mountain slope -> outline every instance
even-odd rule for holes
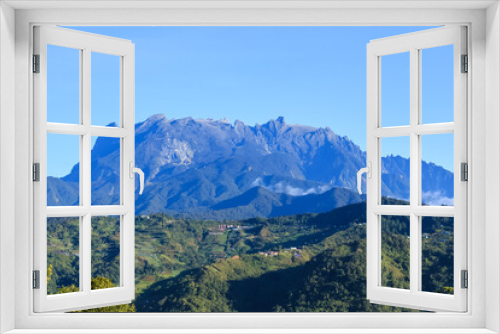
[[[347,230],[337,233],[328,239],[333,246],[308,259],[308,251],[296,252],[284,251],[278,256],[245,255],[187,271],[176,277],[160,281],[152,285],[136,298],[135,303],[138,312],[325,312],[400,312],[409,310],[381,305],[371,304],[366,298],[366,246],[364,226],[353,226]],[[391,248],[393,244],[387,244],[384,248]],[[389,268],[396,271],[399,268]],[[397,238],[404,239],[403,235]]]
[[[366,299],[366,202],[346,206],[321,214],[303,214],[270,218],[255,218],[246,220],[221,222],[205,220],[178,219],[162,214],[136,216],[136,299],[134,303],[140,312],[271,312],[276,311],[299,312],[345,312],[396,311],[400,310],[370,304]],[[426,216],[422,232],[425,236],[422,241],[422,291],[453,294],[453,218]],[[78,284],[78,241],[79,219],[71,217],[50,218],[47,227],[47,263],[51,266],[49,287],[50,293],[58,293],[60,286],[65,289]],[[409,288],[409,225],[406,219],[389,215],[382,224],[382,281],[401,288]],[[121,221],[115,217],[98,217],[99,235],[91,235],[99,239],[99,251],[92,255],[92,277],[105,277],[110,282],[116,281],[120,272],[116,230]],[[390,200],[386,203],[404,205],[402,201]]]
[[[362,201],[362,197],[358,194],[347,189],[339,188],[333,188],[321,194],[312,194],[300,196],[296,196],[280,193],[276,193],[261,187],[254,187],[240,195],[213,205],[211,209],[217,212],[224,211],[236,219],[247,218],[249,217],[240,217],[240,212],[249,213],[254,217],[273,217],[303,213],[317,213],[330,211],[336,208]]]
[[[366,153],[346,137],[338,136],[329,129],[287,124],[282,117],[260,125],[248,126],[237,120],[233,125],[223,121],[190,118],[169,120],[162,114],[152,116],[143,122],[136,124],[136,163],[146,174],[145,194],[136,197],[136,213],[166,212],[175,215],[204,215],[215,210],[214,217],[224,219],[222,208],[235,211],[236,207],[230,208],[227,203],[237,203],[245,193],[256,187],[260,187],[274,193],[272,201],[278,200],[276,207],[287,206],[278,204],[294,202],[294,206],[307,207],[309,212],[312,203],[315,211],[332,209],[331,202],[313,203],[308,195],[321,194],[335,188],[344,188],[356,191],[356,172],[366,165]],[[117,204],[119,197],[119,143],[116,139],[99,137],[92,151],[92,203],[97,204]],[[394,198],[409,199],[409,160],[398,156],[390,156],[382,159],[384,166],[382,173],[382,194]],[[429,203],[449,200],[453,195],[453,174],[439,166],[423,162],[422,170],[423,198]],[[77,183],[79,171],[77,164],[70,174],[60,179],[48,178],[48,205],[73,205],[78,195]],[[239,205],[240,218],[258,214],[266,216],[291,213],[286,210],[273,212],[272,205],[265,205],[264,210],[251,205]],[[326,196],[316,199],[330,201]],[[295,196],[294,200],[280,195]],[[353,203],[354,199],[344,202]]]

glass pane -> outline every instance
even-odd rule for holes
[[[409,155],[410,145],[410,141],[409,137],[390,137],[381,139],[381,186],[382,198],[381,203],[384,205],[409,205],[410,191],[410,160]]]
[[[422,217],[422,291],[453,294],[454,280],[454,218],[442,217]]]
[[[383,56],[381,58],[381,117],[382,127],[403,126],[410,124],[410,113],[409,109],[410,105],[410,56],[408,51],[403,53]]]
[[[453,206],[454,200],[454,134],[445,134],[425,135],[421,136],[422,176],[422,203],[428,205],[443,206]]]
[[[120,205],[120,145],[121,139],[108,137],[91,137],[94,144],[91,155],[92,164],[91,165],[91,205]]]
[[[421,103],[422,123],[431,123],[454,122],[454,61],[453,57],[454,49],[453,45],[444,46],[421,50]]]
[[[79,291],[79,237],[80,217],[64,217],[62,218],[47,218],[47,295]]]
[[[80,50],[57,46],[47,45],[47,122],[78,124],[80,123]]]
[[[118,56],[92,52],[91,59],[92,66],[91,73],[91,125],[118,127],[120,124],[120,63],[121,57]]]
[[[80,136],[75,135],[57,134],[47,134],[47,206],[68,206],[79,205],[80,177],[79,161],[80,157]]]
[[[92,264],[92,280],[91,284],[93,290],[120,286],[120,216],[100,216],[91,218],[92,232],[92,254],[91,258]]]
[[[382,286],[396,288],[409,289],[410,279],[410,221],[408,216],[381,216],[382,255],[381,258],[382,278],[381,282]]]

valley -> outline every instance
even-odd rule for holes
[[[320,214],[302,214],[272,218],[258,218],[228,221],[181,219],[162,214],[139,215],[136,219],[136,301],[124,311],[149,312],[357,312],[409,311],[403,309],[371,304],[365,299],[366,287],[366,212],[365,201]],[[449,218],[433,218],[426,223],[423,274],[426,291],[450,293],[453,285],[452,222]],[[403,220],[387,219],[383,229],[387,240],[383,245],[383,280],[392,286],[409,288],[409,254],[404,251],[409,247],[407,223]],[[58,293],[61,288],[78,284],[78,276],[75,270],[77,255],[63,250],[61,243],[52,242],[58,235],[73,241],[78,229],[78,220],[59,218],[58,224],[49,225],[48,263],[53,265],[49,285],[52,293]],[[114,265],[120,253],[116,251],[118,219],[101,217],[100,223],[111,227],[92,230],[93,240],[99,240],[99,251],[93,252],[93,278],[108,278],[115,283],[119,269]]]

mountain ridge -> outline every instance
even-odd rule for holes
[[[222,204],[241,195],[257,186],[276,194],[283,194],[307,200],[306,196],[314,194],[319,195],[336,188],[351,192],[352,199],[356,191],[356,175],[358,170],[366,165],[366,153],[346,136],[339,136],[329,128],[317,128],[309,126],[286,124],[284,117],[251,127],[238,120],[231,124],[226,120],[196,119],[189,118],[169,119],[163,114],[157,114],[136,125],[136,165],[146,173],[144,195],[136,197],[136,212],[140,214],[159,212],[206,215]],[[98,137],[92,151],[92,203],[105,205],[116,204],[119,198],[119,141],[113,138]],[[383,157],[382,195],[405,200],[409,198],[409,160],[398,156]],[[453,174],[439,166],[423,162],[423,193],[437,199],[453,197]],[[78,200],[78,163],[66,177],[48,179],[48,205],[73,205]],[[261,210],[247,206],[238,218],[249,218],[253,215],[268,217],[272,212],[266,204]],[[331,205],[319,205],[317,210],[332,209]],[[216,219],[225,219],[219,209]],[[300,199],[295,199],[295,205],[300,207]],[[283,211],[287,214],[293,211]]]

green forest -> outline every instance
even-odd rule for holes
[[[85,312],[406,312],[411,310],[372,304],[366,298],[366,203],[362,202],[319,214],[303,214],[270,218],[216,221],[175,218],[165,214],[138,215],[135,222],[136,266],[136,299],[130,304],[90,310]],[[68,293],[78,291],[79,277],[79,218],[49,218],[48,223],[48,276],[48,294]],[[422,218],[422,290],[431,292],[453,293],[453,218]],[[119,217],[92,217],[92,290],[119,286],[119,264],[120,242]],[[382,216],[382,286],[409,289],[409,218],[400,216]],[[402,204],[394,200],[385,200],[387,204]]]

